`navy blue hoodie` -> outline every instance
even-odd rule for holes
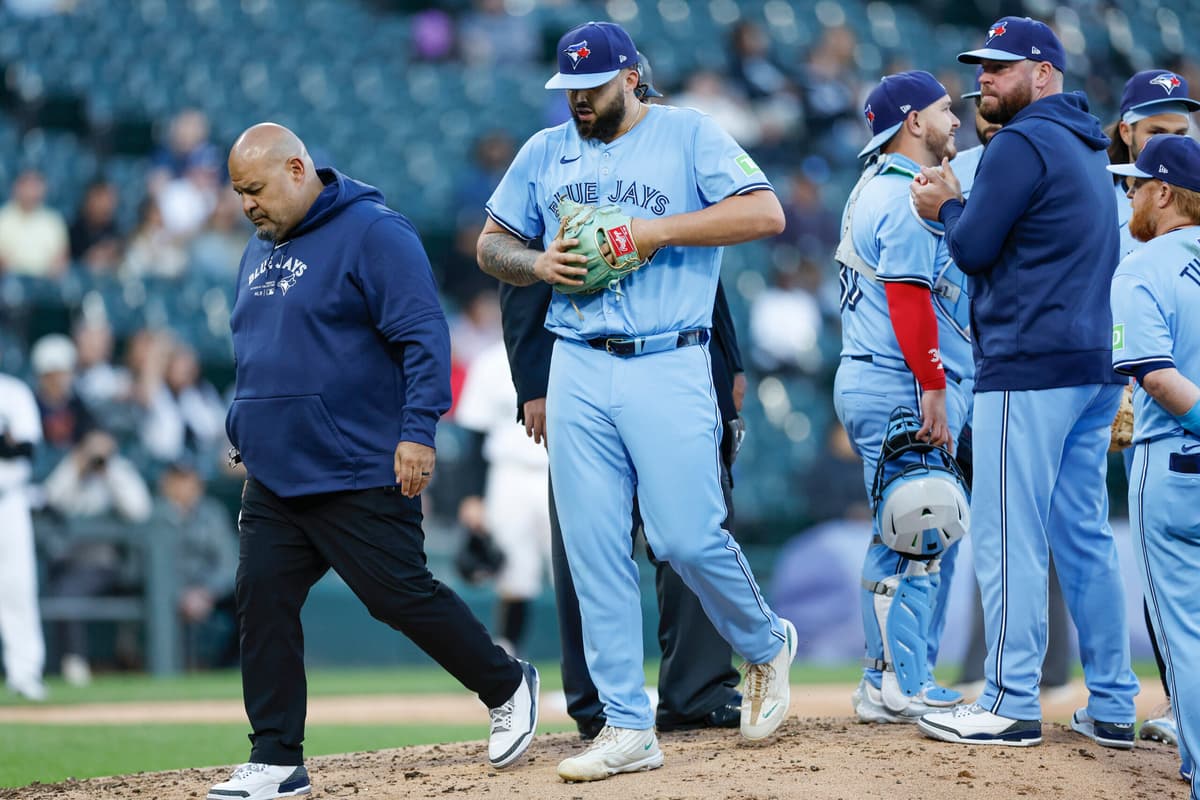
[[[1115,200],[1106,152],[1108,142],[1082,93],[1055,94],[1028,105],[995,135],[982,155],[969,202],[947,201],[940,213],[951,255],[960,269],[968,275],[977,391],[1027,390],[1124,381],[1111,368],[1112,325],[1109,292],[1119,253]]]
[[[379,190],[327,169],[317,171],[326,187],[288,238],[278,243],[252,238],[243,254],[231,322],[236,368],[236,394],[225,424],[230,440],[240,451],[249,474],[281,497],[394,485],[393,455],[399,440],[433,446],[437,420],[450,406],[449,334],[426,253],[411,222],[386,206]]]

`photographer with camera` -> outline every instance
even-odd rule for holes
[[[152,506],[149,490],[134,465],[118,453],[116,440],[104,430],[93,430],[86,434],[49,475],[43,485],[48,509],[68,519],[93,519],[107,517],[130,523],[141,523],[149,518]],[[78,539],[71,536],[67,536],[52,552],[46,595],[50,597],[93,597],[110,593],[120,586],[123,573],[120,547],[115,541]],[[62,623],[56,637],[62,649],[62,675],[71,685],[86,685],[90,680],[91,673],[87,658],[87,631],[84,621],[72,620]]]

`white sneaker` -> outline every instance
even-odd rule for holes
[[[44,702],[47,698],[47,690],[42,680],[36,677],[29,679],[8,680],[7,685],[8,689],[15,694],[27,700],[34,702]]]
[[[749,740],[761,740],[774,733],[786,717],[790,702],[789,669],[797,651],[797,635],[794,626],[790,621],[781,618],[785,634],[785,641],[779,652],[771,661],[761,664],[747,664],[746,676],[742,690],[743,700],[741,711],[740,731],[743,737]]]
[[[919,729],[931,738],[949,742],[969,744],[988,744],[1012,746],[1034,746],[1042,742],[1041,720],[1020,720],[1001,716],[987,711],[977,704],[961,705],[950,711],[931,713],[924,716],[917,723]]]
[[[522,679],[513,696],[501,706],[489,709],[491,724],[488,748],[489,763],[495,768],[500,769],[511,765],[523,755],[531,743],[538,721],[538,703],[540,679],[536,668],[528,662],[519,661],[522,671]]]
[[[82,687],[91,684],[92,676],[89,664],[83,656],[76,654],[68,654],[63,656],[61,663],[61,671],[64,681],[73,687]]]
[[[603,780],[615,774],[657,769],[663,765],[663,757],[653,728],[642,730],[610,727],[606,725],[584,753],[561,761],[557,768],[558,774],[564,781],[573,782]]]
[[[867,723],[908,723],[915,724],[923,715],[940,710],[925,701],[924,692],[910,699],[909,703],[902,709],[895,711],[887,707],[883,700],[881,689],[874,686],[864,677],[852,695],[852,706],[860,722]]]
[[[246,763],[237,767],[229,780],[215,785],[208,791],[207,800],[269,800],[308,794],[312,789],[305,766],[282,766],[257,763]]]

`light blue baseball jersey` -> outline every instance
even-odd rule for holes
[[[1132,215],[1132,204],[1128,196],[1123,180],[1119,180],[1114,186],[1117,197],[1117,219],[1120,242],[1120,251],[1119,256],[1122,260],[1142,246],[1142,243],[1133,238],[1129,226]]]
[[[1120,263],[1113,279],[1111,297],[1114,324],[1113,343],[1113,366],[1117,372],[1129,374],[1149,368],[1176,368],[1192,381],[1200,381],[1200,316],[1194,312],[1200,305],[1200,226],[1190,226],[1160,236],[1143,245]],[[1149,396],[1139,385],[1134,394],[1135,444],[1185,432],[1176,419]]]
[[[567,198],[579,203],[599,205],[615,204],[632,217],[661,217],[700,210],[735,195],[772,188],[764,174],[745,151],[708,116],[692,109],[656,105],[646,106],[643,120],[611,143],[580,138],[572,121],[538,132],[521,149],[485,207],[490,218],[525,241],[540,238],[547,246],[558,232],[558,201]],[[608,290],[592,295],[564,295],[555,291],[547,316],[546,327],[559,336],[578,340],[610,335],[644,336],[671,331],[711,327],[711,318],[723,247],[667,247],[659,251],[650,263],[623,279],[616,291]]]
[[[969,198],[974,182],[976,172],[984,151],[984,145],[979,145],[959,152],[949,164],[959,181],[964,200]]]
[[[851,234],[856,254],[875,271],[879,281],[916,283],[929,287],[948,287],[949,297],[935,290],[932,296],[938,322],[940,355],[947,373],[962,380],[975,374],[969,327],[969,303],[966,278],[952,261],[943,237],[932,232],[921,223],[911,205],[909,187],[920,166],[903,155],[890,154],[882,172],[863,188],[854,206]],[[891,323],[884,286],[845,266],[841,267],[842,295],[843,356],[867,355],[882,356],[903,363],[904,358]]]

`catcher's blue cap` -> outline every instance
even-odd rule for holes
[[[557,50],[558,72],[545,84],[545,88],[576,90],[595,88],[608,82],[622,70],[635,68],[638,62],[638,52],[629,34],[619,25],[614,23],[590,21],[568,31],[559,41]]]
[[[976,64],[984,60],[1005,61],[1031,60],[1037,62],[1048,62],[1060,71],[1065,71],[1065,53],[1063,45],[1051,28],[1044,23],[1026,17],[1006,16],[997,21],[988,29],[986,41],[983,48],[962,53],[957,58],[960,63]]]
[[[862,158],[881,148],[897,133],[910,112],[922,110],[949,93],[931,73],[915,70],[885,76],[878,85],[868,96],[863,112],[873,135],[871,139],[858,155]]]
[[[1134,164],[1109,165],[1106,169],[1115,174],[1128,177],[1157,179],[1169,184],[1200,193],[1200,143],[1187,136],[1168,134],[1158,134],[1148,140]]]
[[[1131,124],[1147,117],[1165,113],[1176,113],[1186,115],[1200,108],[1200,101],[1190,98],[1188,84],[1184,77],[1168,70],[1155,69],[1138,72],[1125,85],[1121,100],[1120,111],[1122,120]]]
[[[980,82],[980,78],[982,74],[982,66],[978,66],[975,73],[974,83],[974,87],[972,91],[962,93],[959,99],[969,99],[981,97]]]

